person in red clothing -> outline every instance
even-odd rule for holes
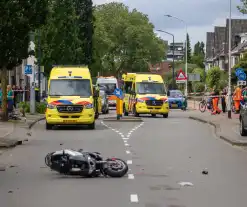
[[[213,92],[210,94],[214,97],[212,98],[213,106],[213,110],[212,115],[219,114],[221,113],[221,111],[218,107],[219,97],[219,90],[215,87],[214,86]]]

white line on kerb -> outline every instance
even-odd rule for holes
[[[126,151],[127,154],[130,154],[130,151]]]
[[[132,160],[127,160],[127,164],[132,164]]]
[[[131,194],[130,197],[130,201],[134,203],[138,203],[138,195],[136,194]]]
[[[128,179],[134,179],[134,175],[132,174],[128,174]]]

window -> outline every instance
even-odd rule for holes
[[[92,94],[90,81],[89,79],[85,79],[81,80],[77,79],[72,80],[70,79],[57,79],[55,80],[51,80],[50,82],[49,95],[52,96],[75,96],[90,97]]]
[[[99,87],[105,87],[105,91],[107,95],[112,95],[114,92],[116,88],[116,83],[99,83]]]
[[[155,83],[151,82],[153,83],[145,82],[146,83],[139,82],[136,86],[136,90],[138,94],[156,94],[165,95],[165,87],[163,83]]]

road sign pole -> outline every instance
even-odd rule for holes
[[[33,68],[32,73],[32,81],[30,91],[30,112],[31,114],[35,114],[36,112],[36,108],[35,93],[35,68]]]

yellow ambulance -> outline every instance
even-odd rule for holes
[[[98,94],[93,92],[93,88],[91,76],[90,72],[87,66],[56,66],[51,69],[48,85],[48,92],[46,116],[46,129],[49,130],[55,125],[87,125],[91,129],[95,129],[95,119],[98,116],[97,111],[94,106],[94,100],[98,101]]]
[[[165,86],[162,78],[160,75],[151,73],[137,73],[133,74],[128,74],[125,76],[124,87],[125,98],[124,99],[124,113],[127,117],[129,113],[133,113],[135,116],[139,116],[141,114],[150,114],[155,117],[158,114],[163,115],[164,118],[168,118],[169,110],[168,98],[166,94]],[[131,84],[131,89],[129,89]]]

